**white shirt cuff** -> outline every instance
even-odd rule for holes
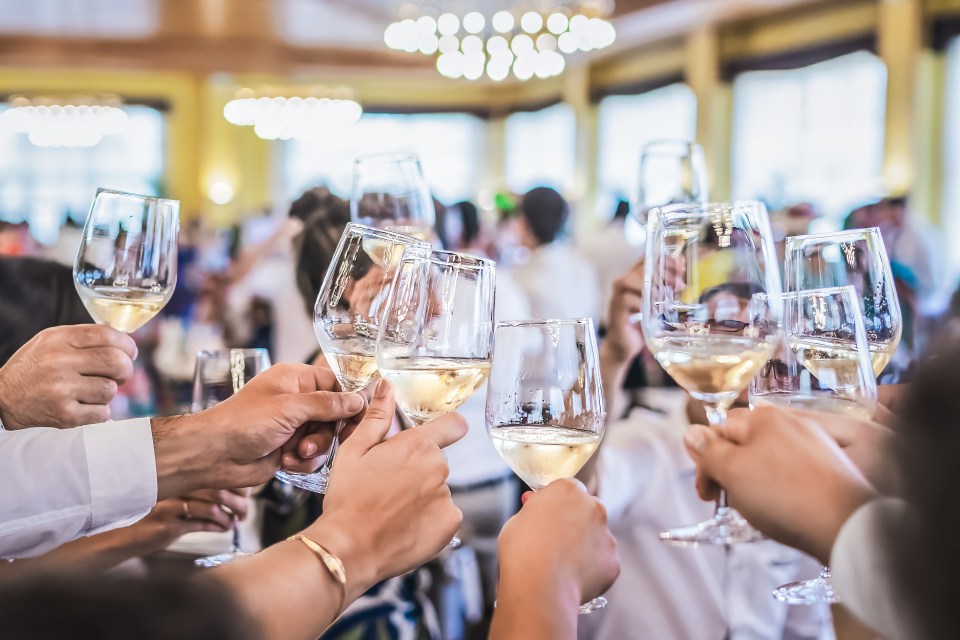
[[[83,426],[84,444],[91,491],[91,524],[86,536],[132,524],[147,514],[157,501],[157,490],[156,465],[150,420],[146,418]]]

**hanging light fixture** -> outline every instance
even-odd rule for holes
[[[10,106],[0,114],[0,127],[19,133],[26,134],[32,144],[43,147],[91,147],[97,145],[105,135],[121,134],[130,120],[121,107],[122,102],[118,96],[102,95],[99,96],[39,97],[14,96],[10,100]]]
[[[384,42],[390,49],[435,56],[438,73],[450,78],[480,79],[484,74],[491,80],[502,81],[512,73],[518,80],[527,80],[533,77],[545,78],[561,74],[566,64],[564,56],[580,51],[603,49],[614,43],[617,35],[613,26],[606,18],[613,9],[613,0],[560,0],[541,2],[519,0],[516,6],[496,7],[504,3],[490,2],[494,7],[485,14],[474,10],[461,15],[435,7],[420,8],[406,4],[401,10],[401,19],[389,25],[384,32]]]
[[[320,136],[333,128],[356,123],[363,113],[362,107],[353,98],[353,92],[345,87],[332,87],[316,86],[305,90],[282,90],[275,87],[265,87],[258,91],[251,88],[240,89],[234,98],[224,106],[224,116],[228,122],[240,126],[252,126],[257,136],[267,140],[287,140],[292,138],[301,139]]]

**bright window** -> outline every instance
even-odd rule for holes
[[[60,227],[68,216],[80,224],[84,221],[97,188],[105,187],[147,195],[158,195],[163,171],[164,146],[163,117],[160,111],[146,106],[125,106],[130,124],[122,134],[104,136],[100,143],[90,148],[52,148],[34,146],[25,135],[0,129],[0,219],[12,222],[28,221],[35,237],[46,245],[56,241]],[[7,105],[0,105],[0,111],[6,109]]]
[[[881,194],[883,185],[881,179],[884,139],[886,69],[881,60],[870,52],[858,52],[797,70],[748,72],[738,76],[734,84],[733,173],[733,195],[738,198],[762,198],[775,208],[802,201],[812,202],[834,227],[853,207]]]
[[[321,140],[293,140],[284,144],[285,174],[284,190],[288,198],[295,198],[306,189],[317,186],[324,186],[345,199],[350,196],[353,166],[355,157],[377,153],[401,151],[415,153],[420,157],[425,176],[435,197],[447,204],[476,197],[484,159],[484,122],[477,117],[466,114],[419,114],[413,115],[365,114],[356,124],[333,131]]]
[[[960,37],[951,43],[947,53],[947,115],[945,125],[946,129],[945,134],[943,176],[944,191],[942,217],[948,241],[946,245],[955,245],[960,238],[960,181],[956,177],[960,168]],[[960,273],[960,251],[949,251],[951,283]]]
[[[576,123],[574,111],[568,104],[559,104],[534,112],[520,112],[508,116],[505,124],[506,144],[506,179],[508,188],[515,193],[523,193],[537,186],[548,186],[567,193],[574,187],[576,144]]]
[[[696,131],[697,103],[693,93],[686,84],[676,84],[639,95],[606,97],[599,104],[599,132],[598,167],[599,193],[598,210],[602,216],[612,212],[616,201],[621,198],[634,199],[638,186],[640,153],[644,146],[653,140],[695,140]]]

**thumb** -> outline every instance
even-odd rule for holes
[[[377,384],[372,398],[363,419],[349,439],[344,442],[343,447],[351,449],[356,448],[360,453],[364,453],[383,441],[390,429],[395,412],[395,403],[391,386],[386,380],[381,379]]]
[[[467,424],[464,418],[460,415],[456,413],[448,413],[420,426],[416,427],[417,430],[424,433],[442,449],[462,439],[467,434]]]
[[[731,468],[731,459],[739,445],[733,443],[719,435],[716,430],[700,425],[690,425],[684,436],[684,443],[688,452],[696,463],[699,471],[704,475],[722,485]]]

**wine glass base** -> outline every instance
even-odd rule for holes
[[[711,519],[694,525],[665,531],[660,534],[661,541],[678,547],[697,547],[701,545],[715,545],[722,546],[756,542],[766,539],[763,535],[755,529],[735,510],[727,506],[718,510],[717,514]]]
[[[461,538],[454,536],[449,543],[448,546],[449,549],[457,549],[461,547],[462,543]]]
[[[579,615],[586,615],[604,608],[608,603],[607,598],[600,596],[582,604],[579,608]]]
[[[834,604],[840,601],[830,581],[818,577],[813,579],[785,584],[772,591],[772,595],[776,600],[791,605],[812,605],[822,603]]]
[[[237,550],[197,559],[193,562],[196,566],[209,568],[231,563],[253,554]]]
[[[321,494],[325,494],[329,484],[329,475],[322,473],[300,473],[281,471],[276,472],[275,477],[280,480],[298,488],[307,490]]]

